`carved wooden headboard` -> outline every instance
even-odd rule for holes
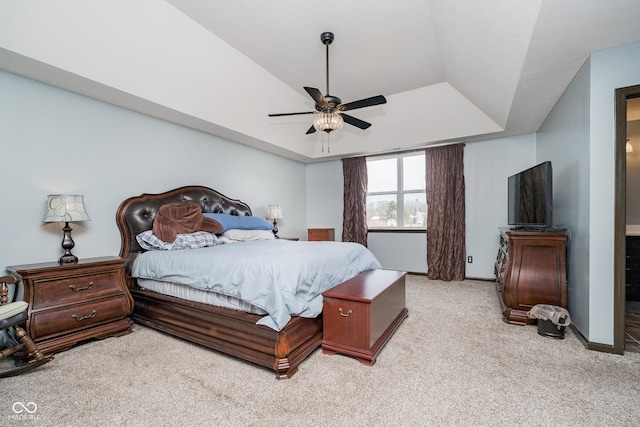
[[[125,268],[128,277],[133,260],[137,255],[145,251],[136,240],[136,236],[141,232],[152,229],[154,219],[159,208],[165,204],[179,202],[194,202],[200,205],[203,212],[251,216],[252,212],[248,205],[240,200],[232,199],[210,188],[202,186],[186,186],[162,193],[154,194],[143,194],[127,199],[120,204],[116,216],[116,220],[121,236],[121,245],[120,256],[128,259]]]

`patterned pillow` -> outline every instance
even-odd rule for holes
[[[152,230],[148,230],[137,235],[136,238],[142,248],[148,250],[168,250],[191,249],[213,246],[218,244],[216,236],[213,233],[202,231],[186,234],[177,234],[176,240],[172,242],[165,242],[153,233]]]

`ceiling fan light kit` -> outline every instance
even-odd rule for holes
[[[313,126],[316,131],[329,133],[332,131],[340,130],[343,126],[344,122],[343,118],[338,114],[334,112],[332,113],[327,113],[321,112],[316,115],[313,121]]]
[[[342,112],[386,103],[385,97],[381,95],[363,99],[349,103],[343,104],[340,98],[329,94],[329,45],[334,41],[334,34],[331,32],[323,32],[320,37],[322,42],[326,47],[326,95],[323,95],[318,89],[311,87],[303,87],[315,101],[315,111],[288,113],[269,114],[269,117],[273,117],[308,114],[316,114],[311,127],[307,130],[306,134],[311,134],[317,131],[329,134],[330,132],[340,130],[345,122],[363,130],[369,128],[371,124]]]

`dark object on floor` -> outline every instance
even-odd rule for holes
[[[527,314],[528,317],[532,319],[537,319],[538,331],[538,335],[556,339],[563,339],[566,326],[570,325],[571,321],[568,311],[564,308],[550,305],[537,304]]]
[[[559,326],[555,324],[550,320],[537,320],[538,328],[538,334],[546,337],[558,339],[564,339],[565,326]]]

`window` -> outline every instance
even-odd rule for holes
[[[368,158],[367,163],[368,186],[367,199],[367,224],[369,228],[392,228],[405,229],[426,228],[425,158],[424,153],[405,153],[400,155]]]

